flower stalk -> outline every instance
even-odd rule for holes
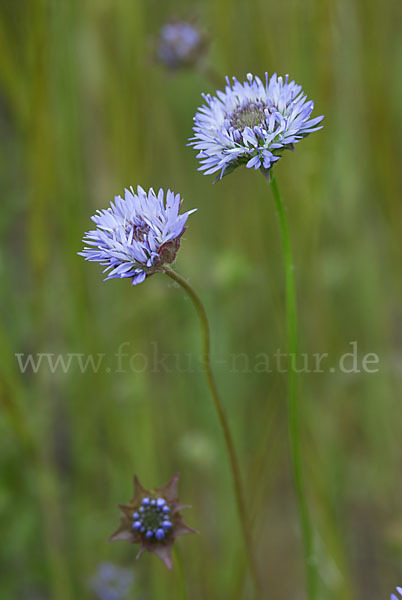
[[[317,594],[317,572],[311,523],[306,496],[300,441],[300,411],[297,381],[296,364],[298,349],[297,316],[293,256],[286,212],[275,175],[272,169],[270,181],[278,218],[282,244],[285,273],[286,307],[286,313],[288,344],[288,354],[290,358],[288,388],[288,423],[293,474],[302,533],[308,596],[309,600],[316,600]]]
[[[211,364],[210,345],[210,330],[208,318],[203,304],[200,298],[192,286],[180,275],[170,267],[165,264],[164,271],[169,277],[181,286],[190,298],[194,306],[199,317],[202,333],[203,342],[202,361],[208,385],[223,434],[229,458],[236,500],[249,567],[255,590],[256,598],[262,598],[260,584],[253,546],[251,533],[251,529],[246,507],[246,503],[244,489],[238,460],[232,435],[227,418],[216,383]]]

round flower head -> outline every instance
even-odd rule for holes
[[[300,85],[273,74],[270,79],[266,72],[264,84],[258,77],[248,74],[246,82],[241,83],[234,77],[232,85],[228,77],[225,92],[217,91],[217,96],[203,95],[206,102],[195,114],[194,137],[190,138],[190,145],[199,150],[200,168],[206,174],[218,173],[216,181],[239,166],[244,164],[249,168],[261,169],[268,178],[272,165],[279,160],[284,149],[292,149],[295,144],[312,132],[322,128],[317,126],[324,117],[310,118],[314,105],[313,101],[308,101]]]
[[[157,195],[152,188],[147,192],[138,185],[136,194],[132,188],[125,190],[125,197],[117,196],[108,209],[99,211],[92,218],[97,228],[85,234],[84,243],[88,244],[80,254],[90,261],[97,261],[106,266],[104,272],[108,272],[106,279],[117,278],[131,278],[133,285],[143,282],[147,276],[160,271],[164,263],[173,263],[180,245],[180,240],[186,228],[185,224],[188,217],[194,210],[179,215],[181,204],[180,195],[168,190],[165,195],[161,188]]]
[[[159,60],[172,70],[183,66],[189,66],[196,63],[202,55],[205,48],[205,38],[197,27],[189,22],[181,21],[172,23],[168,23],[163,26],[160,31],[157,53]]]
[[[177,490],[178,482],[178,473],[164,487],[157,488],[153,491],[146,490],[135,475],[134,480],[134,496],[128,505],[118,505],[123,513],[119,528],[109,539],[109,541],[126,540],[132,543],[140,543],[140,548],[136,558],[146,551],[156,554],[170,570],[172,566],[171,550],[175,540],[180,535],[198,532],[183,523],[180,510],[189,506],[179,503]]]
[[[133,586],[134,582],[134,575],[132,570],[116,566],[112,563],[104,562],[99,565],[97,572],[90,581],[90,585],[95,596],[100,600],[122,600],[132,597]]]

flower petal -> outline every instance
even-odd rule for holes
[[[177,502],[178,498],[178,489],[179,473],[176,473],[165,486],[155,489],[159,494],[163,496],[170,502]]]

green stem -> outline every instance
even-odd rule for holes
[[[317,571],[313,543],[313,537],[305,489],[300,441],[300,413],[298,397],[296,370],[296,361],[298,350],[297,319],[296,312],[296,295],[295,290],[293,257],[286,212],[275,176],[271,169],[271,186],[276,206],[280,229],[284,259],[286,290],[286,311],[288,338],[288,353],[290,357],[288,397],[288,422],[293,473],[298,505],[303,541],[308,596],[310,600],[315,600],[317,595]]]
[[[203,336],[203,364],[208,384],[214,404],[222,430],[230,462],[237,505],[245,546],[249,566],[255,588],[256,598],[262,598],[261,589],[256,564],[251,535],[251,531],[246,506],[244,490],[238,461],[232,436],[228,422],[217,387],[211,366],[210,347],[210,331],[209,324],[206,312],[201,300],[191,285],[180,275],[168,266],[164,266],[165,273],[182,287],[191,299],[199,317]]]

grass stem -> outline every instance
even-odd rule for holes
[[[316,600],[317,594],[317,570],[314,549],[312,529],[305,489],[300,441],[300,410],[297,383],[296,364],[298,348],[297,319],[293,256],[286,211],[275,176],[271,169],[271,187],[275,202],[279,223],[283,252],[285,272],[286,304],[286,312],[288,343],[288,354],[290,358],[288,370],[289,375],[288,392],[288,422],[293,473],[297,499],[303,541],[307,588],[309,600]]]

